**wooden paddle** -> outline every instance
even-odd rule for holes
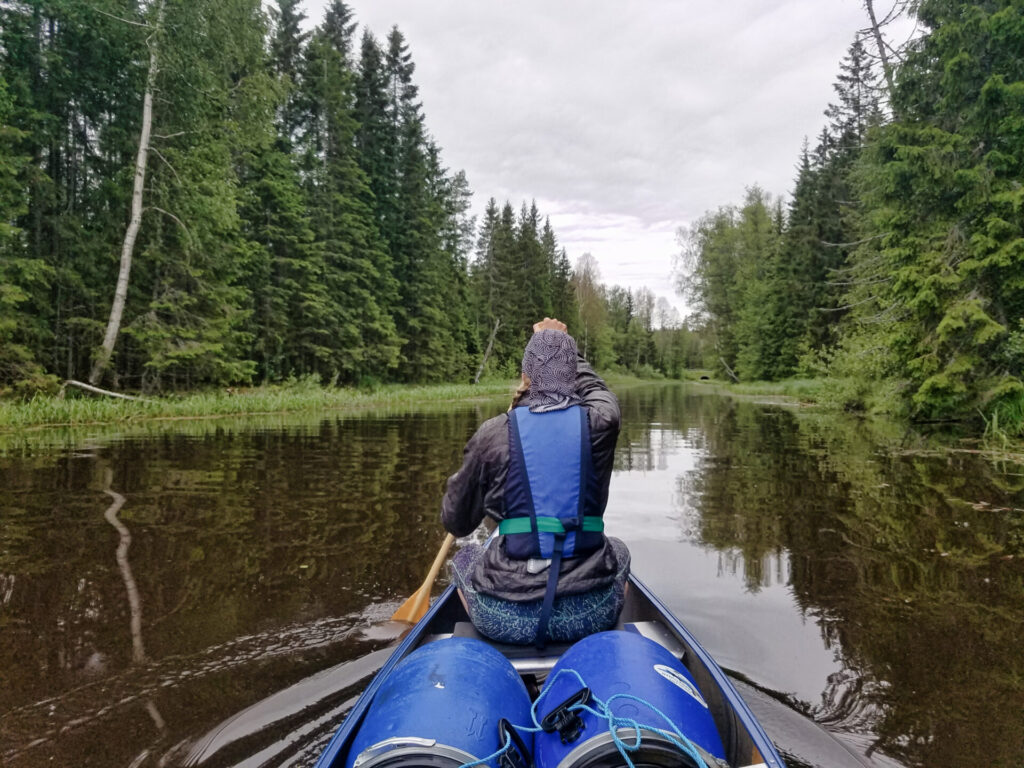
[[[432,564],[425,580],[419,589],[411,595],[393,615],[390,620],[414,624],[425,616],[429,608],[429,599],[432,588],[441,567],[455,538],[450,532],[444,540],[437,555]]]

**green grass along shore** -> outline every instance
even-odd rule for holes
[[[135,400],[116,399],[68,389],[65,398],[39,395],[28,401],[0,400],[0,432],[35,428],[137,423],[143,421],[200,419],[267,414],[378,409],[415,408],[431,403],[467,402],[511,398],[517,381],[502,379],[485,380],[478,384],[385,385],[369,389],[325,387],[310,378],[286,384],[246,388],[233,388]],[[629,375],[613,374],[607,378],[613,388],[650,383]]]
[[[510,381],[487,381],[480,384],[436,385],[387,385],[367,390],[350,388],[325,387],[309,380],[283,385],[208,391],[140,400],[123,400],[74,392],[63,398],[52,396],[38,396],[29,401],[0,401],[0,430],[127,423],[149,420],[180,420],[268,414],[401,407],[427,402],[470,401],[477,398],[489,399],[510,396],[514,388]]]
[[[136,435],[204,432],[224,428],[252,429],[306,425],[319,414],[384,412],[391,414],[449,408],[452,403],[481,404],[487,412],[507,404],[517,382],[510,379],[489,379],[478,384],[386,385],[370,389],[324,387],[311,378],[286,384],[175,395],[140,401],[121,400],[75,392],[64,398],[40,395],[30,401],[0,400],[0,454],[50,444],[72,445],[85,438],[98,440]],[[836,384],[825,379],[793,379],[777,382],[736,383],[719,380],[699,380],[710,371],[686,371],[685,378],[695,392],[794,405],[817,405],[811,410],[824,416],[842,410],[831,403],[828,388]],[[1019,459],[1024,452],[1018,431],[988,423],[983,439],[973,449]],[[637,386],[683,383],[676,380],[641,378],[628,374],[611,372],[602,374],[614,392]],[[891,424],[905,436],[907,425],[897,419]]]

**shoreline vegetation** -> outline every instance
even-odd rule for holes
[[[517,381],[493,376],[477,384],[383,385],[371,388],[334,387],[321,384],[314,376],[279,384],[211,390],[140,400],[113,399],[69,390],[69,397],[39,395],[27,401],[0,398],[0,453],[51,443],[74,445],[100,438],[126,438],[168,433],[194,434],[225,428],[261,429],[305,425],[315,416],[424,411],[458,402],[464,405],[502,403],[513,395]],[[848,413],[829,394],[838,382],[826,379],[790,379],[779,381],[735,382],[714,378],[712,370],[690,369],[679,379],[614,371],[601,373],[613,391],[652,385],[691,385],[698,391],[726,397],[752,399],[779,406],[794,406],[826,416],[846,413],[850,418],[887,422],[888,441],[908,453],[969,452],[1019,460],[1024,456],[1024,445],[990,425],[981,439],[970,429],[960,435],[938,429],[933,432],[946,435],[941,447],[916,430],[916,425],[889,414]]]
[[[230,388],[139,400],[106,399],[101,396],[75,395],[62,398],[54,396],[38,396],[23,402],[0,400],[0,431],[100,425],[146,421],[167,421],[209,419],[227,416],[251,416],[324,411],[350,411],[412,405],[419,403],[485,400],[512,395],[514,382],[503,380],[484,381],[479,384],[385,385],[369,389],[324,386],[310,377],[279,385]]]
[[[110,425],[154,421],[176,421],[210,419],[234,416],[252,416],[411,407],[437,402],[441,403],[486,401],[512,397],[517,383],[514,379],[495,378],[486,379],[477,384],[388,384],[371,388],[335,387],[322,385],[313,376],[278,385],[229,388],[134,400],[114,399],[68,390],[66,396],[38,395],[26,401],[0,399],[0,433],[17,430]],[[612,373],[605,376],[614,389],[669,380],[640,378],[629,374]]]
[[[481,216],[472,216],[474,189],[431,137],[410,44],[397,25],[379,41],[340,0],[307,24],[299,0],[180,3],[160,0],[111,15],[80,13],[70,4],[0,3],[0,394],[33,400],[0,421],[71,424],[133,418],[188,418],[197,413],[277,412],[294,408],[337,407],[412,395],[426,381],[469,381],[479,367],[491,379],[514,377],[533,322],[551,316],[566,323],[594,367],[650,378],[694,378],[688,369],[713,368],[725,391],[758,398],[795,397],[835,412],[890,417],[916,430],[967,429],[993,443],[1024,439],[1024,230],[1021,226],[1024,94],[1024,19],[1019,0],[901,2],[883,21],[857,33],[839,67],[822,132],[803,144],[791,192],[784,199],[760,187],[679,227],[671,276],[688,316],[649,288],[605,284],[594,254],[580,253],[574,262],[537,202],[488,199]],[[166,393],[173,406],[66,405],[47,399],[68,379],[115,390]],[[200,394],[255,381],[287,391],[305,378],[354,388],[304,395],[296,402],[269,388],[260,404]],[[896,19],[915,19],[918,33],[902,46],[886,44],[883,28]],[[94,61],[97,67],[68,68],[66,61]]]
[[[700,364],[700,332],[687,326],[669,300],[644,287],[627,288],[603,282],[593,254],[568,254],[549,218],[532,199],[498,201],[449,164],[431,132],[415,73],[413,45],[396,25],[380,40],[339,0],[308,21],[298,0],[195,2],[157,1],[118,8],[117,14],[83,12],[74,4],[0,3],[0,398],[54,396],[67,379],[122,392],[191,394],[247,385],[285,385],[305,377],[360,390],[383,382],[408,385],[472,380],[480,365],[489,378],[513,378],[535,321],[555,316],[577,333],[583,354],[594,366],[671,374]],[[25,418],[46,423],[121,418],[122,408],[68,412],[40,398]],[[201,399],[199,411],[239,407]],[[191,406],[176,402],[171,415],[189,414]],[[68,61],[88,61],[96,66],[67,68]],[[487,205],[474,216],[474,194]]]

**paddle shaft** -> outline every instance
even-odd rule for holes
[[[416,623],[426,612],[426,608],[429,604],[429,599],[432,588],[442,565],[455,538],[452,534],[448,532],[432,564],[425,580],[417,592],[398,609],[392,617],[392,620]]]

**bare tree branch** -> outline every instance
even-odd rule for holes
[[[834,243],[822,240],[818,241],[823,245],[830,247],[852,247],[864,244],[887,236],[892,233],[883,233],[881,234],[875,235],[856,241],[841,243]]]
[[[891,282],[893,278],[890,276],[859,280],[826,281],[825,285],[838,286],[870,285]]]
[[[161,152],[151,145],[149,149],[171,170],[179,184],[182,184],[182,181],[176,170],[162,154]]]
[[[893,73],[886,50],[886,46],[874,9],[873,0],[864,0],[865,6],[868,13],[871,24],[870,28],[875,40],[879,55],[881,59],[883,70],[883,74],[887,84],[891,104],[895,91]]]
[[[145,398],[127,395],[99,388],[73,379],[68,379],[61,388],[61,399],[63,396],[63,390],[68,386],[72,386],[95,394],[99,394],[115,398],[143,402],[154,402]]]
[[[878,296],[870,296],[863,300],[849,304],[833,308],[829,307],[817,307],[816,310],[823,312],[834,312],[843,311],[849,309],[877,300]]]
[[[149,206],[149,208],[165,215],[172,219],[183,229],[190,240],[191,240],[191,235],[186,225],[176,215],[156,206]]]
[[[153,26],[144,22],[140,22],[122,18],[96,8],[91,8],[92,11],[124,23],[145,28],[153,28]]]
[[[740,381],[738,377],[728,365],[725,360],[724,356],[720,356],[720,361],[725,370],[728,374],[734,381],[734,382],[739,383]]]

